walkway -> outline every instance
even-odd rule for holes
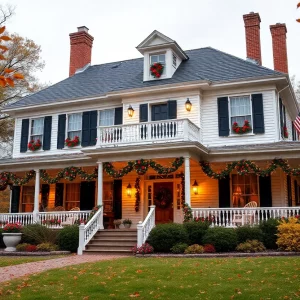
[[[26,263],[12,266],[2,267],[0,269],[0,282],[3,282],[29,275],[46,271],[52,269],[61,268],[67,266],[84,263],[94,262],[104,260],[108,260],[127,257],[123,255],[83,255],[81,256],[75,255],[61,258],[53,259],[42,261]]]

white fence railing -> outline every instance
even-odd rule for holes
[[[78,255],[82,255],[83,253],[83,249],[84,251],[87,244],[97,232],[99,229],[103,229],[103,208],[101,207],[94,215],[89,221],[86,225],[82,224],[79,227],[79,244],[77,253]]]
[[[270,218],[288,218],[294,216],[300,215],[300,207],[259,207],[255,208],[192,208],[192,213],[194,218],[198,218],[201,220],[210,222],[212,226],[234,227],[238,225],[258,225],[262,221],[268,220]]]
[[[172,120],[155,121],[133,124],[129,124],[110,126],[102,126],[98,127],[98,133],[97,146],[107,146],[119,144],[134,144],[175,140],[176,141],[200,141],[200,128],[198,127],[188,119],[176,119]]]
[[[150,208],[149,212],[143,223],[140,222],[137,226],[137,245],[138,247],[142,246],[143,243],[145,243],[149,235],[151,230],[155,227],[155,205],[151,205]]]
[[[41,224],[51,228],[61,228],[65,225],[70,225],[87,221],[92,211],[59,211],[55,212],[38,212],[37,214],[29,213],[0,213],[0,228],[4,227],[6,223],[21,223],[23,226],[35,223]]]

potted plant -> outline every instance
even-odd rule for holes
[[[133,222],[129,219],[124,219],[123,222],[122,222],[125,228],[130,228],[132,223]]]
[[[119,229],[119,227],[122,223],[123,222],[119,219],[117,219],[113,221],[114,224],[116,229]]]
[[[7,251],[11,252],[16,251],[16,247],[21,240],[21,238],[22,232],[21,234],[22,225],[19,223],[7,223],[3,229],[3,234],[2,232],[3,237],[3,241],[6,246],[5,250],[3,251]]]

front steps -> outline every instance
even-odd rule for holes
[[[132,249],[137,243],[137,229],[106,229],[104,230],[99,230],[94,236],[91,240],[86,246],[86,250],[83,251],[83,253],[88,254],[130,254]]]

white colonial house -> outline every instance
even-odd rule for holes
[[[139,245],[144,242],[155,224],[169,222],[183,222],[183,203],[190,205],[195,217],[211,217],[214,226],[234,226],[247,223],[254,224],[263,219],[299,214],[299,182],[300,146],[293,122],[298,116],[299,109],[288,74],[286,38],[286,25],[278,23],[270,27],[273,39],[274,71],[262,66],[260,46],[260,18],[258,13],[244,14],[247,50],[247,59],[245,60],[209,47],[184,51],[177,42],[155,30],[137,46],[142,58],[90,66],[93,38],[86,27],[79,27],[77,32],[71,34],[70,77],[43,90],[6,107],[3,111],[15,118],[15,129],[13,155],[11,159],[0,161],[1,190],[11,187],[10,213],[0,215],[0,222],[16,220],[26,223],[37,222],[59,228],[65,224],[81,221],[88,218],[93,207],[97,205],[101,207],[87,224],[80,226],[80,242],[79,251],[114,251],[129,250],[132,242],[138,240]],[[133,230],[120,232],[113,243],[96,241],[95,236],[109,235],[116,219],[131,219]],[[124,242],[123,248],[116,248],[127,233],[132,239]],[[253,203],[251,208],[244,207],[249,203]]]

